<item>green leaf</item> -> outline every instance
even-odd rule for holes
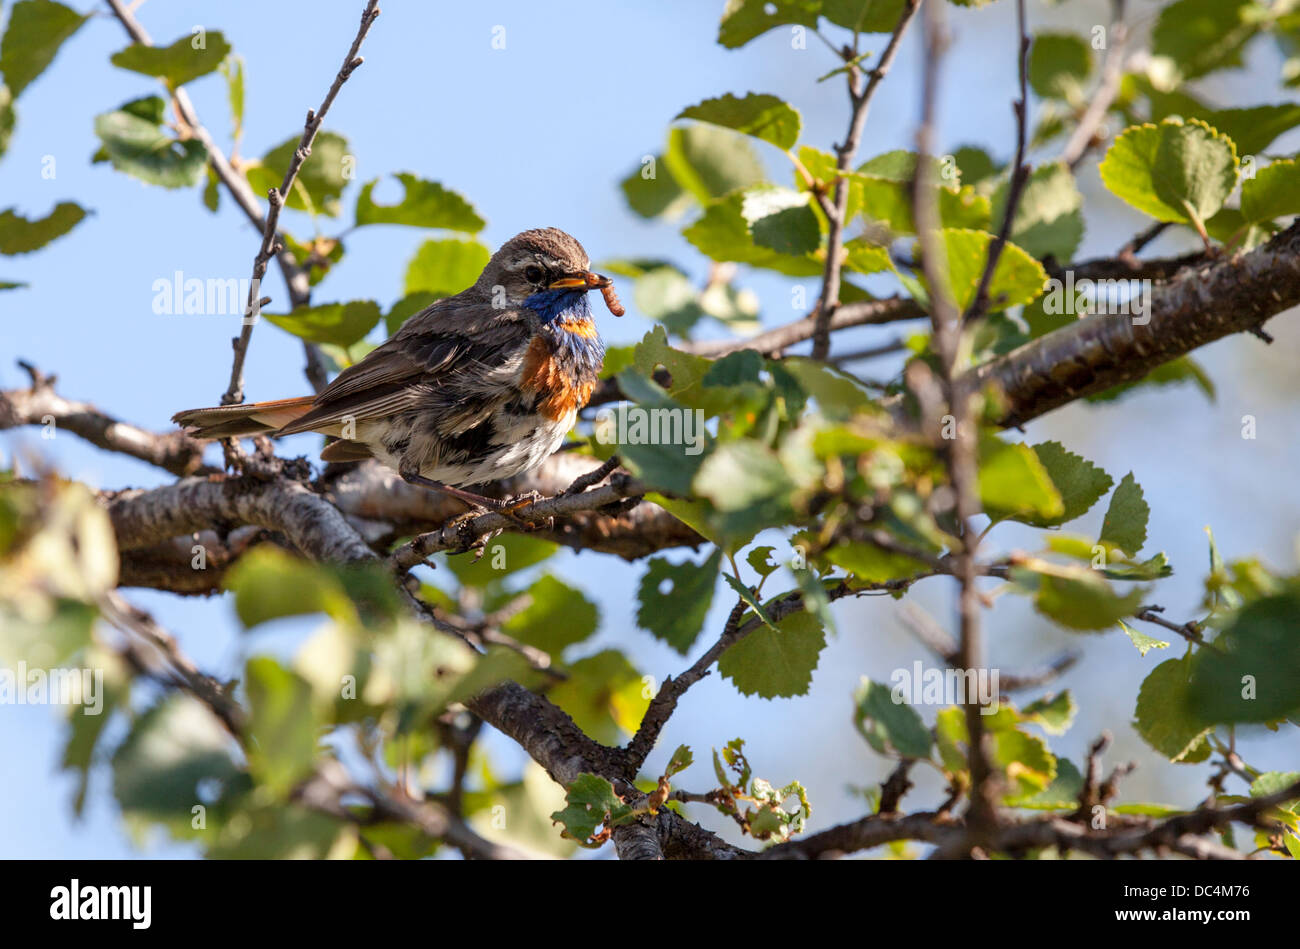
[[[547,693],[549,699],[570,715],[585,733],[602,744],[616,745],[627,735],[634,733],[646,711],[651,695],[648,678],[642,676],[620,651],[604,650],[565,667],[568,679],[553,686]]]
[[[248,736],[252,739],[249,755],[250,770],[257,780],[278,796],[286,795],[299,781],[311,772],[316,758],[317,725],[313,716],[312,691],[310,684],[298,674],[281,666],[274,658],[256,657],[247,661],[244,682],[249,704]]]
[[[440,298],[438,294],[421,291],[405,295],[394,304],[384,316],[385,326],[388,335],[392,336],[411,317],[425,309]]]
[[[377,205],[372,198],[372,193],[379,179],[372,180],[363,185],[356,203],[355,218],[357,226],[375,224],[393,224],[427,228],[438,228],[475,233],[485,227],[485,222],[466,199],[436,182],[426,180],[409,173],[397,173],[395,177],[402,183],[404,191],[402,200],[392,205]]]
[[[1149,673],[1140,689],[1136,705],[1134,727],[1142,738],[1153,748],[1171,761],[1182,761],[1193,755],[1209,730],[1207,723],[1191,711],[1189,678],[1193,667],[1193,658],[1190,654],[1182,658],[1166,660]]]
[[[1039,725],[1048,733],[1054,735],[1062,735],[1068,730],[1077,713],[1077,705],[1068,689],[1059,693],[1038,699],[1025,706],[1020,713],[1023,719]]]
[[[0,213],[0,254],[13,255],[34,251],[69,232],[86,216],[86,211],[77,204],[70,202],[60,202],[45,218],[30,220],[18,214],[11,208]]]
[[[171,138],[161,126],[164,103],[160,97],[152,96],[126,104],[118,110],[98,115],[95,120],[95,132],[102,144],[102,154],[119,170],[148,183],[168,188],[192,187],[202,179],[207,161],[206,147],[197,139],[180,140]]]
[[[766,141],[784,150],[790,150],[798,139],[801,126],[800,114],[787,103],[773,95],[749,93],[740,99],[729,93],[723,96],[705,100],[682,111],[674,119],[694,119],[737,131]]]
[[[182,694],[172,694],[150,708],[132,723],[130,732],[114,753],[112,761],[114,794],[125,815],[158,820],[183,821],[184,827],[189,827],[192,807],[201,802],[199,782],[213,783],[220,787],[236,781],[238,772],[230,751],[233,741],[218,720],[198,701]]]
[[[824,631],[820,623],[806,611],[797,611],[778,621],[776,630],[764,624],[727,649],[717,663],[720,674],[731,681],[742,694],[759,696],[766,699],[807,694],[813,671],[818,665],[820,654],[825,645]]]
[[[1104,470],[1076,454],[1067,451],[1059,442],[1049,441],[1032,446],[1034,451],[1061,498],[1063,505],[1061,513],[1054,518],[1032,519],[1023,516],[1014,518],[1042,527],[1061,525],[1082,516],[1110,489],[1114,481]]]
[[[1073,174],[1065,164],[1059,161],[1042,165],[1034,169],[1025,183],[1012,227],[1011,239],[1034,257],[1042,259],[1050,256],[1061,262],[1071,261],[1083,237],[1084,223],[1082,211],[1083,198],[1076,185]],[[1009,184],[1004,182],[995,193],[992,203],[992,219],[1000,225],[1004,216]]]
[[[736,535],[783,523],[792,513],[792,496],[798,488],[786,466],[776,452],[751,439],[722,444],[705,457],[692,483],[693,494],[709,499],[717,510],[723,514],[721,528],[725,534]]]
[[[815,276],[822,272],[823,266],[814,256],[783,253],[757,243],[744,214],[744,203],[748,192],[737,191],[707,205],[702,216],[682,232],[684,237],[705,255],[717,261],[731,261],[769,269],[791,276]]]
[[[383,571],[378,568],[332,568],[303,561],[277,548],[263,545],[246,554],[226,575],[226,588],[235,594],[235,611],[244,627],[249,628],[280,617],[321,612],[343,622],[357,622],[359,612],[348,591],[355,593],[364,605],[389,614],[393,611],[395,596],[390,583],[385,588]]]
[[[1099,572],[1088,567],[1061,565],[1033,559],[1028,567],[1012,567],[1012,579],[1017,589],[1034,594],[1036,610],[1071,630],[1100,631],[1113,627],[1120,619],[1131,615],[1141,604],[1146,592],[1142,587],[1133,589],[1123,596],[1119,596]]]
[[[1230,139],[1199,120],[1164,119],[1159,125],[1146,124],[1128,128],[1114,141],[1099,167],[1102,180],[1109,190],[1139,210],[1159,220],[1201,226],[1221,208],[1235,186],[1237,178],[1237,149]]]
[[[52,0],[22,0],[13,5],[4,37],[0,42],[0,71],[14,99],[52,62],[63,42],[72,36],[88,18],[68,7]]]
[[[110,60],[115,66],[145,75],[163,79],[172,90],[216,70],[231,51],[230,45],[219,30],[184,36],[166,47],[148,46],[135,43],[112,55]],[[201,37],[203,46],[198,47],[194,45]]]
[[[587,639],[596,631],[599,621],[599,610],[583,593],[548,574],[538,579],[526,591],[532,602],[523,610],[510,618],[502,627],[503,632],[520,641],[557,655],[569,646]]]
[[[981,502],[986,513],[996,520],[1014,516],[1056,523],[1064,514],[1063,502],[1048,472],[1036,453],[1023,443],[1007,443],[988,436],[981,443],[978,483]]]
[[[1150,649],[1164,649],[1170,646],[1170,642],[1150,636],[1134,628],[1121,619],[1118,624],[1139,651],[1140,655],[1145,656]]]
[[[1084,779],[1077,767],[1068,758],[1056,758],[1057,773],[1050,785],[1035,794],[1024,797],[1010,799],[1005,803],[1017,807],[1038,810],[1074,810],[1078,805],[1079,796],[1084,787]]]
[[[223,61],[220,66],[221,71],[226,80],[228,100],[232,119],[232,137],[237,141],[242,137],[245,106],[245,70],[243,58],[237,54],[231,53]]]
[[[739,189],[760,183],[764,178],[763,167],[747,138],[743,135],[707,124],[694,123],[688,126],[671,128],[662,163],[676,182],[700,202],[705,203]]]
[[[869,542],[853,542],[843,541],[828,549],[823,555],[825,560],[848,571],[859,580],[868,583],[882,583],[892,580],[905,578],[929,572],[931,568],[926,564],[911,557],[890,551]]]
[[[1217,649],[1204,649],[1197,651],[1188,700],[1199,718],[1215,723],[1268,722],[1292,716],[1300,710],[1300,637],[1297,633],[1296,617],[1300,615],[1300,588],[1293,583],[1285,592],[1260,598],[1248,603],[1236,612],[1215,642]]]
[[[16,121],[16,112],[13,106],[13,98],[10,90],[0,81],[0,158],[6,153]]]
[[[1140,379],[1120,384],[1086,397],[1089,402],[1107,402],[1119,399],[1143,387],[1161,386],[1181,384],[1190,382],[1197,388],[1211,401],[1215,400],[1216,392],[1215,385],[1201,365],[1190,357],[1183,356],[1160,365]]]
[[[988,250],[994,236],[986,232],[967,229],[945,228],[940,232],[945,255],[949,296],[957,308],[964,312],[973,302],[988,259]],[[1042,293],[1048,276],[1040,263],[1013,242],[1007,242],[1000,256],[988,289],[989,309],[996,311],[1031,302]]]
[[[862,33],[889,33],[894,31],[898,24],[903,11],[905,0],[823,0],[821,13],[832,23]]]
[[[300,167],[295,183],[286,197],[285,206],[295,210],[307,210],[333,217],[339,216],[339,197],[350,179],[350,171],[354,160],[345,137],[334,132],[322,130],[316,136],[311,147],[311,153]],[[246,172],[250,185],[261,195],[281,186],[291,160],[301,141],[301,135],[295,135],[269,151]]]
[[[689,767],[693,762],[693,754],[689,746],[682,744],[675,750],[664,772],[664,777],[671,777]]]
[[[451,296],[467,288],[475,282],[490,259],[490,250],[477,240],[444,239],[427,241],[420,245],[407,267],[404,284],[404,293],[408,295],[423,291],[441,297]]]
[[[638,590],[637,624],[674,648],[679,654],[686,655],[700,632],[713,599],[722,553],[716,549],[704,562],[698,565],[689,561],[674,565],[663,557],[651,558]]]
[[[717,42],[728,49],[734,49],[744,45],[760,35],[779,26],[796,24],[808,27],[816,27],[823,0],[728,0],[721,19]]]
[[[1152,55],[1167,63],[1173,74],[1170,81],[1193,79],[1218,69],[1242,65],[1241,50],[1245,43],[1258,29],[1257,5],[1251,0],[1180,0],[1162,8],[1152,32]]]
[[[771,556],[774,550],[772,546],[758,546],[751,549],[746,557],[746,562],[764,579],[777,569],[779,565],[771,561]]]
[[[784,254],[805,255],[814,252],[820,244],[821,233],[817,219],[809,204],[809,194],[781,188],[756,188],[743,193],[741,212],[749,226],[755,244]]]
[[[1034,36],[1030,50],[1028,74],[1031,86],[1036,94],[1044,98],[1058,98],[1077,103],[1083,96],[1085,85],[1092,72],[1092,52],[1087,40],[1075,33],[1039,33]]]
[[[513,533],[506,533],[488,542],[484,556],[475,562],[470,556],[450,555],[446,557],[445,564],[462,586],[482,589],[512,574],[547,560],[558,550],[558,545],[539,537]]]
[[[896,754],[905,758],[929,758],[933,740],[920,715],[906,702],[901,685],[892,691],[888,686],[874,682],[864,677],[854,695],[855,708],[854,723],[858,731],[879,754]]]
[[[1261,222],[1300,214],[1300,164],[1293,160],[1279,160],[1258,171],[1255,177],[1243,182],[1241,197],[1241,211],[1245,220],[1249,222]]]
[[[287,314],[262,314],[267,320],[296,336],[317,343],[325,343],[347,347],[361,339],[380,321],[380,309],[376,302],[367,300],[344,303],[331,303],[299,308]]]
[[[679,215],[690,205],[692,198],[677,181],[667,166],[664,155],[646,155],[639,166],[619,183],[630,208],[639,215],[646,218],[666,217],[671,218]]]
[[[1130,556],[1135,556],[1145,543],[1150,509],[1144,498],[1143,492],[1130,471],[1121,481],[1113,495],[1102,525],[1100,541],[1118,547]]]
[[[591,838],[595,835],[598,827],[609,829],[626,819],[631,813],[632,809],[623,803],[608,780],[589,773],[582,773],[567,786],[565,799],[568,806],[551,814],[552,821],[563,825],[562,835],[575,840],[585,847],[599,846],[603,841],[593,842]]]

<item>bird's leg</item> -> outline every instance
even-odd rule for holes
[[[481,511],[501,511],[508,506],[508,502],[462,490],[425,477],[409,469],[399,470],[399,474],[405,482],[440,492],[456,498]]]
[[[531,529],[533,524],[515,515],[516,511],[533,503],[541,497],[536,491],[510,499],[498,499],[488,497],[453,487],[423,476],[413,469],[399,469],[399,474],[405,482],[441,492],[462,501],[470,506],[472,510],[450,522],[447,526],[452,526],[465,517],[472,517],[484,512],[492,512],[499,513],[526,529]]]

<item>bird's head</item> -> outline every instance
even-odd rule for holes
[[[591,272],[589,256],[580,243],[564,231],[554,228],[544,228],[522,232],[505,243],[492,257],[479,279],[479,290],[490,296],[495,306],[512,308],[528,306],[548,318],[546,311],[559,311],[582,299],[586,292],[611,286],[610,278]]]

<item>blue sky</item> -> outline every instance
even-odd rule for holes
[[[554,225],[578,235],[595,261],[618,256],[669,257],[699,276],[707,265],[671,225],[645,222],[626,209],[617,182],[662,144],[670,119],[687,105],[724,92],[772,92],[787,99],[803,113],[803,141],[825,149],[841,137],[847,119],[842,87],[814,81],[834,64],[820,42],[798,51],[781,30],[733,52],[714,43],[722,3],[685,0],[652,4],[577,2],[421,3],[389,0],[364,49],[366,63],[344,87],[325,124],[350,138],[359,182],[400,170],[438,181],[464,194],[489,223],[482,237],[492,247],[525,228]],[[151,188],[90,160],[95,115],[158,89],[147,79],[107,63],[126,37],[113,18],[101,14],[84,26],[19,102],[19,125],[0,169],[0,205],[41,216],[58,200],[77,200],[94,213],[68,236],[35,255],[1,260],[0,278],[30,282],[27,290],[0,294],[0,386],[23,385],[17,357],[59,374],[61,391],[146,427],[164,429],[179,408],[215,403],[226,384],[235,317],[156,315],[153,281],[173,275],[246,278],[258,239],[227,198],[215,217],[201,207],[198,193]],[[1300,461],[1292,411],[1299,334],[1292,318],[1273,322],[1274,347],[1247,336],[1221,342],[1198,354],[1220,387],[1215,404],[1182,389],[1157,390],[1102,408],[1071,407],[1031,424],[1029,439],[1058,439],[1119,477],[1132,469],[1152,504],[1148,550],[1167,550],[1177,572],[1156,594],[1173,618],[1193,616],[1207,559],[1203,527],[1211,523],[1226,557],[1257,553],[1277,568],[1293,568],[1300,509],[1287,480]],[[887,767],[852,733],[849,696],[862,674],[881,679],[925,653],[902,630],[891,599],[845,603],[808,698],[746,701],[715,674],[690,692],[649,764],[654,768],[682,741],[694,745],[697,759],[741,734],[757,772],[779,784],[798,777],[811,789],[815,828],[858,815],[863,805],[844,787],[880,781]],[[253,157],[299,132],[306,108],[316,106],[338,66],[362,5],[356,0],[194,3],[154,1],[137,11],[155,41],[170,42],[198,25],[221,30],[246,60],[248,106],[243,151]],[[1068,645],[1085,655],[1064,680],[1084,706],[1071,733],[1053,744],[1076,760],[1101,727],[1116,733],[1115,760],[1138,759],[1144,767],[1125,786],[1128,797],[1192,804],[1203,791],[1204,769],[1169,766],[1147,750],[1128,725],[1139,681],[1163,656],[1139,657],[1121,633],[1078,638],[1051,627],[1016,602],[1001,602],[988,618],[993,662],[1008,668],[1034,667]],[[84,821],[70,819],[71,780],[57,771],[63,727],[49,708],[0,708],[0,748],[9,778],[0,784],[0,856],[127,856],[132,850],[100,771]],[[1006,159],[1011,151],[1014,60],[1010,3],[976,13],[952,10],[956,38],[941,100],[940,149],[981,142]],[[662,677],[689,664],[634,627],[631,605],[643,566],[563,553],[552,568],[601,604],[603,624],[596,645],[623,647],[643,671]],[[128,591],[179,636],[187,651],[215,674],[233,675],[248,651],[292,648],[309,624],[282,624],[268,638],[239,639],[229,603]],[[315,300],[398,299],[406,262],[426,235],[408,228],[370,226],[347,237],[347,257],[317,290]],[[0,458],[29,451],[54,459],[65,473],[103,488],[163,484],[169,476],[140,463],[97,452],[68,435],[44,442],[30,429],[0,438]],[[910,37],[874,105],[860,155],[911,146],[919,93],[916,36]],[[255,400],[304,393],[298,341],[264,323],[253,333],[245,391]],[[1145,222],[1103,191],[1091,162],[1079,172],[1091,217],[1081,256],[1111,253]],[[1224,105],[1282,101],[1273,52],[1260,48],[1257,66],[1206,92]],[[228,145],[229,121],[223,82],[214,74],[189,86],[199,116]],[[1076,2],[1063,9],[1030,0],[1032,22],[1084,29],[1102,20],[1102,2]],[[745,273],[741,280],[761,295],[768,325],[790,320],[788,280]],[[1282,740],[1246,737],[1246,760],[1261,767],[1284,767]],[[952,588],[934,579],[918,588],[918,601],[947,622]],[[602,326],[610,343],[633,342],[650,326],[630,308],[629,317]],[[1033,543],[1033,535],[999,528],[990,538],[994,548]],[[518,767],[521,759],[507,743],[492,743],[502,770]],[[787,163],[771,152],[763,156],[776,181],[790,181]],[[893,332],[863,330],[846,347],[886,340]],[[309,221],[290,212],[287,225],[298,238],[311,234]],[[1257,440],[1238,436],[1244,413],[1258,418]],[[155,842],[152,855],[189,854],[190,848]],[[720,594],[700,647],[727,610]],[[276,274],[265,287],[280,310],[285,296]],[[300,437],[284,451],[311,452],[317,442]],[[505,26],[506,49],[491,47],[495,26]],[[1102,513],[1096,510],[1076,528],[1096,531]],[[1153,251],[1174,253],[1183,245],[1167,237]],[[47,155],[57,163],[52,180],[39,173]],[[377,201],[396,198],[392,182],[376,190]],[[703,808],[690,816],[721,827]],[[884,36],[867,38],[866,48],[883,49]]]

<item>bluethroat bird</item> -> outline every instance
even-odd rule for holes
[[[407,320],[394,336],[341,373],[316,396],[181,411],[172,418],[197,437],[281,436],[310,431],[334,437],[321,454],[323,461],[379,460],[409,482],[455,496],[473,507],[500,509],[510,504],[461,489],[535,469],[559,447],[596,384],[605,354],[588,299],[589,290],[601,289],[612,313],[623,314],[608,278],[590,271],[589,257],[577,239],[556,228],[527,230],[508,241],[493,255],[475,283],[458,294],[440,300]]]

